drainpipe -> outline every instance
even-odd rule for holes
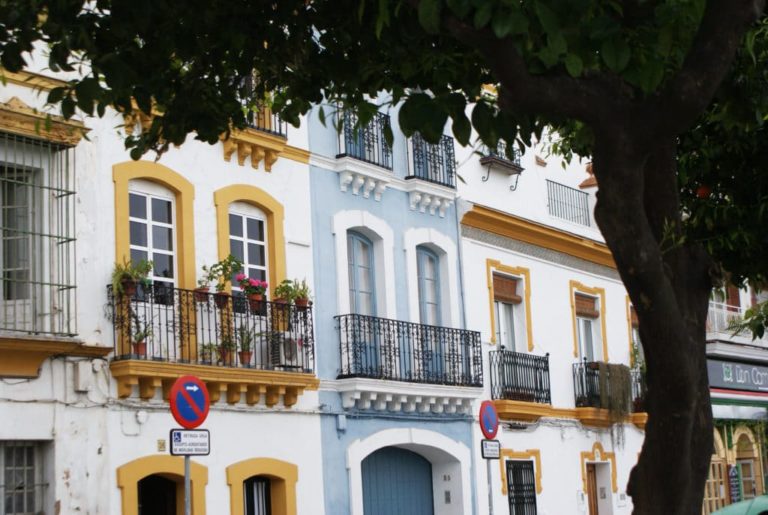
[[[461,328],[467,329],[465,305],[464,276],[464,265],[461,226],[459,216],[459,201],[464,202],[463,200],[457,197],[454,206],[457,235],[458,263],[459,271],[459,281],[460,293],[459,297],[460,301]]]

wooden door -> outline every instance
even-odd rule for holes
[[[599,515],[597,500],[597,492],[596,469],[595,464],[587,464],[587,493],[589,509],[589,515]]]

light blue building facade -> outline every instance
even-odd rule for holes
[[[310,119],[312,229],[314,254],[316,356],[320,390],[325,513],[475,514],[473,431],[473,406],[482,393],[482,364],[479,333],[464,326],[453,139],[446,135],[439,144],[429,145],[417,135],[407,139],[398,129],[394,110],[391,117],[382,112],[359,131],[353,130],[354,120],[339,113],[343,129],[340,134],[331,124],[323,125],[314,112]],[[391,124],[395,141],[390,149],[383,137],[385,125]]]

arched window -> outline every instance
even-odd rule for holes
[[[247,479],[243,482],[244,496],[244,515],[272,515],[271,504],[271,483],[269,477],[263,476],[254,476]]]
[[[421,245],[417,247],[417,268],[420,316],[421,323],[438,326],[442,323],[440,295],[440,262],[437,254],[425,246]]]
[[[176,255],[175,201],[173,193],[165,188],[147,181],[134,180],[129,182],[129,211],[130,259],[134,265],[144,260],[153,262],[152,279],[156,286],[168,286],[173,287],[176,283],[177,272]]]
[[[141,479],[138,483],[138,515],[174,515],[178,514],[177,499],[179,490],[184,488],[182,483],[159,474],[153,474]]]
[[[244,265],[243,273],[252,278],[264,281],[268,280],[268,273],[269,251],[268,246],[266,216],[260,209],[244,202],[235,202],[230,205],[229,216],[229,229],[230,253],[239,259]],[[238,286],[233,282],[236,290]]]
[[[356,314],[376,316],[376,302],[373,243],[366,237],[356,231],[348,231],[348,252],[350,311]]]

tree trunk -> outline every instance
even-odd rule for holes
[[[673,138],[663,141],[625,130],[621,121],[631,115],[623,114],[609,129],[595,134],[594,170],[599,186],[595,217],[616,262],[617,267],[638,315],[640,334],[647,365],[647,406],[649,417],[640,459],[630,476],[628,492],[633,498],[635,515],[680,514],[699,515],[713,442],[712,421],[705,353],[705,327],[709,294],[711,288],[710,259],[699,246],[686,243],[680,238],[680,208],[675,171],[675,142]]]

